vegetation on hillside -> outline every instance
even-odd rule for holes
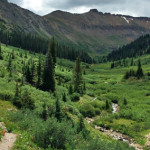
[[[108,55],[107,59],[110,61],[114,61],[124,59],[128,57],[131,58],[138,57],[145,54],[149,54],[150,52],[150,35],[145,35],[138,38],[138,39],[120,48],[119,49],[112,52]]]
[[[17,140],[14,146],[14,149],[53,149],[97,149],[99,150],[104,149],[106,150],[111,148],[116,149],[120,146],[123,150],[127,149],[132,149],[126,144],[118,141],[114,141],[103,135],[98,131],[96,132],[85,120],[82,116],[89,116],[91,112],[95,116],[100,114],[100,111],[105,110],[105,101],[97,101],[90,103],[89,98],[92,98],[90,87],[92,83],[89,71],[91,71],[91,65],[81,62],[79,64],[79,58],[77,59],[76,68],[82,68],[83,71],[77,69],[76,73],[83,76],[82,88],[86,90],[87,94],[86,94],[75,89],[73,85],[73,69],[75,64],[69,61],[57,59],[57,62],[54,68],[51,48],[50,48],[46,57],[41,54],[33,54],[27,51],[13,47],[1,45],[2,55],[3,59],[0,62],[0,95],[1,103],[9,106],[3,108],[0,104],[0,110],[7,113],[0,116],[0,120],[5,122],[9,132],[14,132],[19,133]],[[51,64],[51,68],[55,69],[53,76],[55,80],[55,90],[50,90],[42,91],[43,83],[42,77],[45,73],[45,63]],[[10,110],[12,103],[16,106],[18,110],[14,109]],[[81,105],[82,101],[88,106],[89,104],[90,108]],[[41,83],[39,87],[36,83]],[[87,95],[87,99],[83,97]],[[79,87],[81,83],[79,82]],[[91,110],[91,106],[93,112]]]

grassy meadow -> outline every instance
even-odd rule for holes
[[[133,77],[126,80],[124,78],[126,71],[132,68],[136,71],[137,69],[137,62],[139,58],[134,58],[134,66],[130,66],[131,59],[127,59],[128,64],[126,67],[118,66],[110,70],[111,62],[99,64],[90,64],[82,63],[82,71],[83,81],[85,81],[86,91],[80,98],[80,100],[73,102],[72,99],[73,95],[68,94],[68,89],[72,81],[72,71],[75,63],[64,59],[57,59],[57,63],[55,71],[56,81],[57,85],[55,94],[37,89],[26,82],[23,76],[23,65],[31,61],[38,62],[39,54],[30,53],[21,49],[13,47],[2,45],[2,50],[3,60],[0,60],[0,121],[5,123],[9,131],[19,134],[17,140],[14,146],[14,149],[26,150],[30,149],[72,149],[95,149],[99,150],[101,148],[106,150],[111,148],[114,150],[121,148],[122,150],[135,149],[122,142],[114,140],[94,128],[95,125],[115,130],[131,137],[137,141],[140,145],[144,145],[146,141],[145,137],[150,131],[150,117],[149,119],[150,111],[150,76],[147,75],[150,70],[150,55],[145,55],[140,58],[144,74],[144,77],[140,79]],[[12,104],[15,94],[16,82],[19,82],[19,93],[21,93],[21,97],[23,100],[27,92],[29,96],[34,102],[35,106],[34,110],[20,110]],[[58,124],[54,117],[56,96],[60,101],[62,116],[68,120],[70,120],[65,124],[65,120]],[[84,123],[86,131],[82,135],[71,129],[70,124],[77,126],[82,114],[84,118]],[[53,135],[49,147],[49,148],[43,146],[48,141],[41,141],[41,139],[48,136],[47,134],[52,132],[52,130],[58,131]],[[51,118],[44,122],[39,116],[41,116],[43,112],[43,105],[46,104],[46,109]],[[14,57],[12,60],[12,75],[10,75],[7,69],[9,55],[13,53]],[[112,103],[119,103],[119,111],[112,115]],[[87,117],[95,119],[92,124],[88,124],[85,118]],[[64,92],[66,95],[66,102],[62,101]],[[46,56],[41,55],[42,64]],[[61,135],[59,131],[65,132],[65,136]],[[85,134],[89,134],[87,138],[83,138]],[[59,141],[58,137],[62,137]],[[58,145],[62,142],[64,144]],[[61,141],[65,140],[65,143]],[[71,148],[69,144],[69,143],[71,143]]]

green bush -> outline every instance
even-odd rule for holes
[[[12,93],[8,91],[0,91],[0,99],[5,100],[11,100],[13,97],[14,96],[13,93]]]
[[[90,104],[84,104],[86,105],[82,105],[80,108],[80,112],[82,113],[84,117],[91,117],[95,116],[95,108]]]
[[[71,101],[75,102],[80,100],[80,94],[78,93],[73,93],[73,95],[71,97]]]
[[[2,137],[2,131],[3,133],[1,126],[0,129],[0,142]]]

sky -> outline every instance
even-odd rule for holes
[[[14,3],[22,7],[30,10],[37,14],[42,15],[40,16],[45,15],[51,12],[56,10],[60,10],[69,12],[74,13],[82,13],[87,12],[91,9],[96,9],[101,12],[106,13],[104,12],[109,12],[115,14],[120,14],[129,15],[137,17],[141,16],[150,17],[150,0],[8,0],[9,2]]]

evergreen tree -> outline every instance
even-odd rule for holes
[[[53,64],[55,68],[56,62],[56,45],[54,37],[51,39],[50,46],[51,53],[53,60]]]
[[[11,55],[12,59],[15,59],[15,54],[13,49]]]
[[[64,92],[62,99],[65,103],[67,101],[66,94]]]
[[[54,92],[55,90],[55,78],[54,80],[55,73],[53,61],[50,49],[49,49],[46,57],[44,69],[43,76],[43,90],[46,91],[50,91]]]
[[[86,84],[84,80],[83,90],[86,91]]]
[[[3,60],[2,53],[1,42],[0,43],[0,60]]]
[[[123,101],[124,105],[127,105],[127,100],[128,99],[124,98],[124,103]]]
[[[84,68],[84,73],[82,74],[86,75],[86,72]]]
[[[143,75],[143,71],[141,65],[140,58],[138,61],[138,68],[136,74],[136,75],[138,79],[142,77],[143,77],[144,73]]]
[[[58,98],[56,101],[56,109],[55,116],[57,119],[57,120],[61,122],[62,117],[61,113],[61,109],[60,104]]]
[[[112,63],[111,64],[111,68],[112,70],[115,66],[114,62]]]
[[[47,120],[47,116],[46,103],[44,103],[43,106],[43,111],[41,116],[45,122]]]
[[[76,62],[76,64],[73,71],[73,79],[74,91],[78,93],[81,93],[82,91],[82,86],[83,82],[82,81],[82,75],[81,68],[80,64],[81,66],[80,61],[80,56],[78,56]]]
[[[108,100],[106,100],[106,109],[108,110],[110,108]]]
[[[85,129],[84,118],[81,116],[79,119],[79,121],[78,132],[84,131],[82,130]]]
[[[131,62],[131,66],[135,65],[134,64],[133,58],[132,56]]]
[[[41,83],[41,56],[39,56],[39,59],[37,69],[37,88],[39,88]]]
[[[128,70],[125,74],[124,79],[128,79],[129,77],[130,76]]]
[[[31,83],[33,86],[34,82],[35,72],[35,64],[33,60],[31,68],[31,79],[32,79]]]
[[[9,57],[7,69],[9,72],[12,70],[12,60],[10,54]]]
[[[26,79],[27,82],[31,84],[32,82],[32,76],[31,71],[29,66],[28,65],[25,73]]]
[[[69,90],[69,91],[70,96],[73,92],[73,89],[71,84],[70,83]]]
[[[58,80],[58,85],[61,85],[61,80],[59,75]]]
[[[18,83],[16,83],[15,94],[13,101],[13,104],[19,108],[21,108],[21,104],[22,105],[20,100],[19,97],[19,90]]]
[[[18,97],[19,96],[19,92],[18,83],[16,83],[15,93],[15,97]]]

